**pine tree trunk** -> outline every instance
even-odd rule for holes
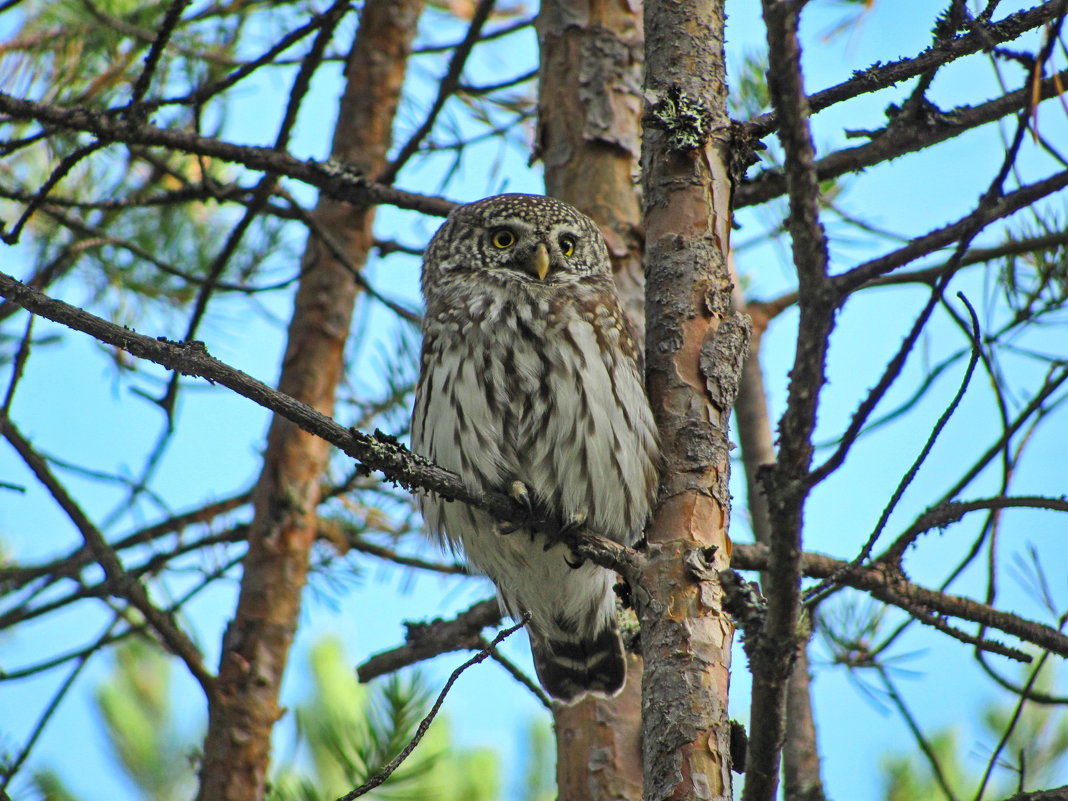
[[[644,327],[644,277],[641,258],[640,205],[634,181],[640,150],[642,25],[641,14],[623,4],[547,0],[542,2],[537,23],[541,58],[538,153],[544,163],[547,194],[568,201],[593,218],[604,232],[611,254],[617,287],[631,322],[640,332]],[[640,733],[642,660],[638,655],[628,655],[628,678],[621,695],[610,699],[591,697],[575,705],[558,707],[554,715],[557,744],[557,782],[560,801],[639,801],[642,789]]]
[[[320,481],[330,452],[326,442],[275,416],[270,429],[262,473],[256,489],[254,511],[236,615],[225,635],[216,694],[211,700],[198,797],[200,801],[251,801],[265,797],[272,728],[282,713],[278,703],[280,686],[296,626],[315,533]],[[362,268],[372,243],[373,211],[322,198],[314,212],[315,221],[345,253],[348,264],[341,264],[313,233],[308,238],[278,389],[326,414],[331,414],[344,363],[343,355],[358,287],[350,270]],[[386,151],[423,0],[367,0],[349,60],[331,156],[371,175],[385,165]]]
[[[732,312],[728,263],[731,185],[727,167],[729,144],[723,40],[724,12],[722,0],[694,0],[685,3],[650,0],[645,5],[645,108],[642,165],[646,243],[647,381],[662,440],[664,469],[660,501],[648,534],[648,556],[638,598],[645,669],[643,695],[644,799],[728,799],[732,798],[727,710],[733,626],[721,608],[721,592],[715,573],[730,561],[727,421],[748,342],[748,320]]]

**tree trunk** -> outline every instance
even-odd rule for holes
[[[731,311],[731,283],[727,262],[731,214],[723,35],[724,13],[722,0],[693,0],[685,3],[651,0],[645,4],[646,53],[644,134],[642,160],[647,268],[647,379],[664,451],[664,477],[659,504],[648,534],[648,557],[637,596],[644,659],[643,716],[644,797],[649,801],[665,799],[728,799],[732,798],[727,710],[732,625],[723,611],[715,569],[726,566],[730,555],[727,423],[748,338],[748,321]]]
[[[762,338],[768,321],[756,308],[753,313],[753,331],[749,355],[744,365],[736,408],[736,420],[746,477],[748,505],[754,538],[761,545],[770,545],[771,531],[767,500],[757,475],[761,466],[774,463],[775,457],[771,422],[765,392],[760,358]],[[822,801],[824,796],[811,697],[811,680],[807,651],[804,647],[798,653],[797,662],[788,680],[785,741],[783,747],[784,794],[786,801]],[[746,307],[735,275],[735,307],[741,309]],[[769,591],[767,573],[761,573],[761,580],[764,591]]]
[[[608,241],[616,282],[625,310],[637,330],[644,331],[644,277],[641,260],[640,205],[634,181],[640,149],[642,22],[640,14],[622,3],[543,1],[537,22],[541,58],[538,153],[544,163],[547,194],[568,201],[596,220]],[[557,707],[554,716],[557,745],[557,782],[560,801],[639,801],[642,791],[640,737],[642,659],[636,655],[627,655],[628,678],[621,695],[610,699],[591,697],[576,705]]]
[[[209,723],[200,775],[199,801],[250,801],[265,797],[272,728],[282,712],[278,704],[279,690],[296,626],[315,532],[320,480],[330,452],[327,443],[276,416],[271,423],[262,473],[256,489],[254,511],[236,615],[225,635],[216,693],[209,706]],[[373,211],[321,198],[313,219],[347,257],[343,265],[313,232],[308,239],[278,389],[328,415],[332,414],[357,288],[351,270],[362,267],[372,243]],[[423,0],[367,0],[349,59],[331,156],[371,175],[384,166],[394,117]]]

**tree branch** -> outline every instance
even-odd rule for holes
[[[366,682],[436,656],[458,650],[476,650],[482,648],[484,644],[481,633],[484,628],[499,625],[503,617],[499,601],[495,598],[480,601],[450,620],[439,619],[417,623],[405,622],[407,632],[405,645],[373,655],[357,668],[357,677],[362,682]]]
[[[814,163],[814,150],[800,64],[801,52],[797,34],[799,5],[781,0],[762,0],[769,50],[768,88],[779,123],[778,135],[785,153],[785,167],[790,213],[788,223],[799,284],[799,332],[785,411],[780,421],[778,461],[762,473],[772,529],[767,570],[769,588],[767,617],[760,637],[750,656],[753,670],[749,749],[746,768],[745,801],[772,801],[776,795],[785,723],[787,686],[796,656],[804,641],[799,631],[802,533],[802,517],[807,491],[803,481],[812,461],[812,438],[821,389],[826,381],[826,355],[834,320],[834,301],[827,282],[828,258],[826,235],[819,218],[820,191]]]
[[[209,699],[214,695],[215,679],[205,667],[198,649],[179,626],[152,603],[144,587],[127,573],[116,553],[62,485],[52,474],[45,461],[22,435],[8,416],[0,417],[0,432],[11,444],[60,506],[84,538],[86,545],[107,576],[110,591],[125,599],[142,614],[167,647],[182,659]]]
[[[16,119],[32,119],[56,128],[91,133],[106,143],[116,142],[161,147],[238,164],[254,170],[269,172],[299,180],[317,188],[330,197],[357,205],[387,204],[436,216],[445,216],[457,204],[443,198],[412,193],[375,183],[332,162],[303,161],[275,148],[240,145],[186,131],[166,129],[116,118],[113,113],[93,111],[83,107],[63,108],[49,104],[23,100],[0,91],[0,112]]]
[[[530,512],[503,492],[472,492],[460,477],[411,452],[390,436],[379,432],[372,435],[344,427],[325,415],[209,355],[202,342],[176,343],[162,337],[152,338],[113,324],[74,306],[48,297],[4,273],[0,273],[0,294],[30,311],[184,375],[204,378],[227,388],[278,414],[306,431],[320,437],[359,462],[368,470],[380,470],[392,481],[411,491],[419,489],[433,491],[448,499],[460,501],[487,511],[502,521],[528,523],[541,532],[551,534],[557,531],[559,521],[530,519]],[[566,540],[577,556],[620,573],[637,587],[641,554],[587,529]]]
[[[397,155],[374,179],[381,185],[391,185],[395,180],[400,170],[417,151],[422,141],[431,131],[439,114],[450,97],[457,91],[464,67],[473,48],[479,39],[482,28],[493,8],[495,0],[480,0],[474,10],[465,37],[456,47],[450,60],[446,73],[439,82],[438,92],[423,122],[400,149]]]
[[[997,120],[1028,106],[1036,97],[1043,100],[1059,96],[1068,74],[1066,70],[1041,80],[1036,87],[1025,87],[978,106],[956,108],[922,125],[911,119],[899,122],[894,118],[883,130],[872,133],[872,142],[856,147],[839,150],[815,161],[816,176],[822,181],[859,171],[879,163],[952,139],[966,131]],[[786,192],[786,178],[778,168],[765,171],[738,186],[735,206],[740,207],[764,203]]]
[[[842,581],[845,585],[867,592],[878,599],[912,613],[916,613],[920,622],[930,622],[923,618],[931,614],[947,615],[990,627],[1068,658],[1068,637],[1053,628],[992,607],[973,600],[926,588],[911,582],[896,568],[877,563],[843,576]],[[769,549],[764,545],[735,544],[732,559],[733,566],[742,570],[764,570],[769,559]],[[813,578],[828,578],[847,565],[845,561],[814,553],[805,553],[802,558],[803,575]]]
[[[1068,169],[998,197],[988,202],[981,202],[975,210],[954,222],[911,240],[909,244],[882,256],[864,263],[831,278],[831,284],[836,294],[843,300],[852,292],[899,267],[909,263],[920,257],[957,242],[963,235],[979,229],[997,219],[1008,216],[1068,186]],[[963,263],[963,257],[952,261],[953,270],[958,269]]]
[[[961,57],[988,50],[995,45],[1011,41],[1027,31],[1040,27],[1056,18],[1061,12],[1059,0],[1051,0],[1033,8],[1013,14],[996,23],[986,24],[964,35],[941,42],[915,56],[887,64],[877,63],[866,69],[854,71],[852,78],[835,86],[815,93],[806,99],[813,114],[817,113],[837,103],[908,80]],[[753,137],[759,139],[776,130],[778,126],[778,111],[756,116],[744,124],[750,130]]]

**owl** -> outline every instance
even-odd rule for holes
[[[459,474],[470,490],[507,492],[563,527],[584,523],[593,530],[629,546],[640,537],[654,501],[658,483],[658,437],[639,366],[639,353],[616,296],[606,244],[595,223],[567,203],[541,196],[506,193],[456,208],[431,240],[423,260],[422,287],[426,305],[420,366],[411,431],[412,450]],[[542,686],[555,698],[572,703],[588,693],[616,694],[625,681],[625,660],[616,616],[612,572],[575,559],[568,547],[520,526],[502,525],[485,512],[458,502],[447,502],[431,493],[421,499],[426,526],[494,581],[504,609],[515,617],[526,613],[535,667]]]

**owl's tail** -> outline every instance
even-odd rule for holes
[[[567,703],[575,703],[590,692],[612,697],[621,690],[626,678],[626,667],[622,641],[615,620],[591,637],[570,633],[558,628],[549,633],[531,631],[531,642],[535,668],[541,684],[550,695]]]

